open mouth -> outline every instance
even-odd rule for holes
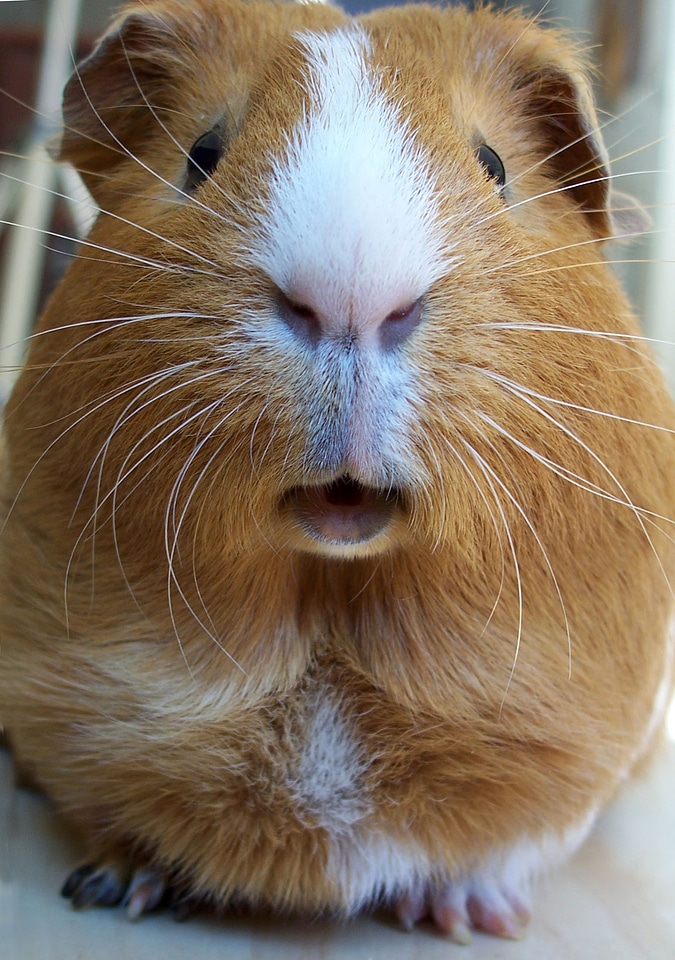
[[[291,510],[306,533],[315,539],[337,545],[346,545],[367,542],[386,530],[393,518],[401,496],[395,489],[383,490],[364,485],[347,476],[322,485],[295,488],[286,495],[284,502]]]

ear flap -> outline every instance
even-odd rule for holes
[[[589,82],[574,60],[569,57],[561,58],[559,47],[548,62],[527,75],[521,85],[528,111],[542,133],[544,144],[548,151],[547,168],[587,217],[594,233],[599,239],[610,239],[614,234],[627,235],[641,233],[648,227],[648,219],[637,202],[623,194],[614,194],[610,187],[609,159],[603,142]]]
[[[78,66],[65,88],[63,106],[64,125],[58,150],[58,160],[71,162],[81,173],[92,193],[96,198],[102,174],[129,157],[133,144],[153,120],[152,113],[173,107],[177,76],[187,65],[179,56],[180,42],[168,21],[142,7],[117,21],[88,58]]]
[[[607,154],[598,127],[598,121],[589,86],[584,76],[574,71],[570,72],[556,65],[547,65],[535,74],[530,74],[523,83],[527,107],[543,136],[543,141],[548,153],[547,168],[552,171],[556,179],[587,216],[595,234],[599,237],[609,237],[612,232],[609,211],[609,166]]]

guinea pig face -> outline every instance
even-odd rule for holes
[[[148,482],[165,515],[193,532],[198,517],[212,513],[228,543],[270,545],[344,557],[375,555],[416,539],[432,545],[457,535],[457,514],[438,504],[484,502],[502,432],[509,398],[504,381],[544,389],[552,370],[507,331],[533,322],[554,329],[595,313],[599,300],[613,297],[588,268],[587,286],[570,300],[568,267],[597,260],[596,242],[609,231],[601,146],[589,131],[595,123],[582,83],[551,40],[515,36],[522,24],[487,16],[475,22],[463,11],[416,10],[348,24],[336,9],[197,3],[193,22],[173,29],[174,3],[148,4],[122,21],[68,85],[62,155],[79,166],[103,210],[89,242],[88,267],[71,273],[69,309],[84,326],[62,333],[60,351],[71,349],[97,373],[78,385],[78,409],[89,402],[96,410],[94,451],[103,449],[98,486],[115,493],[117,508],[138,503]],[[521,402],[520,421],[534,414]],[[551,426],[539,416],[538,433]]]

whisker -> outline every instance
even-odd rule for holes
[[[155,107],[148,99],[140,84],[128,54],[123,38],[121,39],[125,57],[135,84],[143,100],[144,104],[162,130],[183,155],[187,161],[191,157],[189,153],[173,134],[162,120]],[[182,198],[188,199],[224,223],[230,222],[225,217],[219,214],[192,194],[180,189],[179,192]],[[233,198],[228,195],[220,184],[216,184],[218,191],[231,205]]]
[[[222,429],[223,424],[243,406],[246,401],[242,401],[226,413],[197,444],[181,469],[173,486],[169,498],[169,503],[171,510],[172,528],[174,537],[171,549],[166,555],[170,558],[177,547],[178,537],[192,500],[201,481],[222,449],[221,444],[208,460],[196,480],[184,506],[180,518],[177,519],[176,508],[181,487],[194,461],[204,447],[211,439],[215,433]],[[242,384],[239,384],[218,400],[216,407],[222,405],[232,394],[248,385],[252,381],[246,381]],[[167,521],[166,530],[168,535],[169,525]]]
[[[188,274],[206,276],[212,279],[226,280],[226,278],[195,267],[184,265],[170,265],[164,262],[157,261],[126,251],[122,251],[99,244],[87,239],[78,240],[78,245],[110,254],[120,259],[154,269],[161,273],[167,273],[181,275]],[[58,239],[71,241],[72,237],[49,229],[29,226],[20,225],[20,229],[27,229],[45,236],[49,236]],[[13,221],[0,219],[0,226],[16,226]]]
[[[151,237],[211,267],[217,272],[201,271],[180,264],[180,270],[188,270],[218,279],[226,279],[218,272],[220,268],[218,264],[204,256],[177,242],[161,235],[137,222],[128,219],[107,209],[99,208],[100,214],[125,225],[132,227],[141,233]],[[131,253],[113,249],[94,243],[86,238],[77,238],[78,245],[83,245],[103,252],[110,253],[132,260],[150,264],[155,262]],[[11,221],[0,221],[4,226],[14,226],[24,229],[29,229],[57,239],[70,240],[76,239],[67,235],[62,235],[44,228],[31,227],[21,224],[16,224]],[[67,200],[71,198],[53,188],[40,187],[41,190],[59,199]],[[24,186],[33,186],[21,178],[5,172],[0,174],[6,179]],[[162,262],[155,265],[166,268],[168,272],[175,272],[172,267]]]
[[[634,334],[561,325],[546,323],[522,321],[480,321],[476,326],[485,326],[500,329],[507,329],[544,332],[566,333],[606,339],[617,344],[626,344],[629,350],[631,342],[675,346],[675,341],[665,340],[639,334]]]
[[[161,463],[163,456],[147,471],[127,494],[122,501],[118,501],[118,491],[121,484],[150,456],[158,450],[177,434],[183,431],[188,424],[198,418],[205,418],[218,404],[220,400],[216,400],[205,408],[201,408],[168,434],[160,439],[141,459],[137,461],[127,470],[127,466],[135,451],[155,429],[147,432],[128,454],[121,468],[114,486],[110,492],[112,496],[112,514],[113,534],[119,562],[122,566],[122,561],[117,534],[116,517],[119,510],[141,483],[146,481],[155,468]],[[169,610],[176,638],[183,658],[190,669],[187,657],[172,609]],[[166,419],[165,423],[174,418],[177,414],[173,414]],[[187,411],[193,403],[183,409]]]
[[[480,485],[466,461],[456,446],[446,434],[442,440],[453,456],[463,468],[466,475],[472,483],[484,504],[492,522],[500,549],[501,569],[499,588],[491,610],[481,631],[480,637],[484,636],[495,614],[504,591],[506,572],[506,558],[500,525],[485,492]],[[502,524],[508,526],[506,518],[500,507],[500,502],[493,485],[478,466],[489,485],[501,516]],[[460,436],[460,440],[467,449],[471,446],[467,441]],[[445,503],[445,498],[443,498],[443,513],[444,521],[446,512]],[[434,552],[439,546],[440,534],[434,547]],[[461,416],[460,411],[453,407],[454,413]]]
[[[638,426],[671,434],[675,434],[675,430],[669,427],[631,418],[564,400],[541,394],[534,390],[491,371],[475,367],[474,370],[479,370],[490,379],[508,388],[512,388],[524,394],[533,398],[579,411]]]
[[[521,278],[526,278],[564,272],[596,266],[631,264],[675,264],[675,259],[655,258],[627,258],[603,258],[595,260],[586,260],[582,262],[550,266],[546,266],[535,270],[530,270],[525,274],[521,274]],[[564,251],[567,247],[563,247],[556,251],[547,251],[504,264],[501,269],[507,269],[515,265],[544,256],[548,253]],[[485,270],[485,274],[496,272],[496,268]],[[578,245],[570,245],[570,249]]]
[[[198,401],[194,400],[183,408],[174,411],[161,421],[152,426],[129,450],[121,466],[113,487],[101,504],[117,491],[122,483],[163,445],[171,440],[196,420],[206,416],[226,398],[229,394],[223,398],[219,397],[205,408],[203,407],[186,419],[182,419],[179,425],[166,434],[127,470],[128,463],[152,434],[160,430],[172,420],[183,416],[186,411]],[[160,379],[155,379],[147,385],[143,391],[135,396],[118,417],[105,442],[98,452],[85,479],[85,486],[100,458],[99,477],[101,477],[105,458],[116,433],[136,417],[153,405],[178,391],[190,388],[211,378],[222,375],[224,368],[212,370],[173,385],[159,394],[154,395],[136,407],[138,400],[158,383]],[[173,367],[163,372],[167,378],[190,367],[197,365],[200,361],[195,360],[181,366],[180,371]]]
[[[628,508],[633,513],[648,543],[668,587],[672,589],[669,579],[655,545],[646,528],[644,514],[655,519],[668,523],[675,523],[674,520],[661,516],[654,512],[636,506],[633,502],[625,488],[607,464],[572,430],[559,420],[554,417],[530,398],[519,391],[517,387],[503,382],[502,387],[536,411],[540,416],[548,421],[586,452],[588,456],[597,463],[615,485],[621,496],[617,497],[606,491],[602,492],[590,489],[590,483],[586,490]],[[509,438],[518,445],[518,440],[508,433]],[[557,465],[561,471],[566,469]]]
[[[72,322],[34,331],[26,337],[9,345],[28,344],[43,337],[89,326],[104,326],[84,340],[79,341],[50,366],[60,365],[62,361],[69,353],[90,342],[97,337],[118,329],[125,325],[165,319],[211,320],[215,321],[223,319],[216,315],[201,314],[190,311],[179,311],[173,310],[169,312],[162,312],[139,315],[100,317]],[[180,342],[184,339],[188,341],[204,339],[202,337],[186,338],[181,337],[170,340],[156,338],[140,340],[136,339],[135,342]]]
[[[274,430],[282,413],[281,408],[278,412],[272,429],[270,437],[260,458],[260,466],[256,468],[254,456],[254,449],[255,437],[260,423],[266,414],[269,408],[269,392],[267,398],[262,406],[259,414],[254,424],[251,434],[249,445],[249,457],[254,474],[259,477],[259,471],[263,464],[266,455],[273,441]]]
[[[496,490],[494,481],[498,479],[490,469],[484,459],[466,439],[461,438],[462,442],[468,453],[477,464],[492,493],[496,507],[500,515],[514,566],[518,603],[518,621],[513,661],[511,670],[500,708],[500,716],[513,678],[522,643],[524,609],[522,577],[514,540],[501,500]],[[503,490],[507,492],[504,486],[500,484]]]
[[[555,150],[550,152],[543,158],[530,165],[527,169],[508,180],[505,186],[510,187],[537,170],[545,168],[548,163],[583,142],[590,139],[596,134],[601,134],[612,124],[625,117],[628,111],[621,117],[610,117],[596,128],[567,143]],[[662,137],[632,149],[612,158],[612,162],[619,162],[636,155],[663,141],[666,138]],[[630,171],[622,174],[611,173],[607,176],[602,176],[580,183],[573,184],[573,186],[581,186],[605,180],[610,182],[621,177],[653,173],[653,171]],[[588,168],[588,162],[583,162],[570,169],[567,175],[561,182],[565,185],[573,177]],[[541,119],[550,119],[551,114],[544,114]],[[571,111],[560,116],[572,115],[575,111]],[[638,105],[634,105],[631,109],[635,109]]]
[[[71,570],[80,545],[87,534],[89,527],[93,524],[92,545],[92,561],[96,530],[96,518],[101,505],[100,500],[100,482],[97,487],[95,511],[92,516],[83,527],[75,542],[66,566],[64,585],[64,610],[66,627],[68,632],[70,620],[68,597],[68,584],[70,580]],[[43,458],[55,444],[61,440],[68,430],[82,422],[92,411],[87,411],[87,413],[59,435],[43,452],[31,469],[22,484],[8,514],[12,511],[26,483]],[[94,460],[88,472],[69,523],[73,523],[75,515],[83,496],[88,480],[92,473],[100,452]],[[141,379],[150,381],[150,385],[173,373],[173,369]],[[96,409],[100,409],[104,404],[118,398],[119,391],[98,403]],[[123,574],[131,595],[135,599],[134,593],[122,567]],[[129,386],[125,387],[124,392],[137,387],[140,383],[136,382]]]
[[[31,467],[28,473],[21,483],[0,528],[1,534],[13,512],[19,499],[31,477],[44,458],[67,434],[78,426],[89,416],[103,408],[106,404],[110,403],[137,387],[142,383],[147,383],[155,379],[160,379],[165,375],[165,371],[159,371],[138,379],[102,399],[82,406],[76,412],[85,408],[84,413],[76,420],[69,424],[55,439],[51,441]],[[175,370],[193,365],[196,361],[191,361],[184,364],[176,365]]]
[[[244,405],[245,401],[242,402],[227,412],[200,442],[181,469],[169,495],[165,521],[165,551],[168,563],[167,598],[173,621],[172,584],[176,588],[181,599],[196,622],[212,641],[244,675],[248,675],[243,668],[222,644],[215,634],[204,622],[192,605],[181,586],[174,569],[174,560],[178,547],[178,538],[191,503],[203,478],[207,473],[215,459],[221,454],[225,441],[223,441],[207,461],[196,479],[184,505],[180,518],[176,519],[176,510],[178,498],[183,482],[201,449],[232,415]],[[173,531],[173,541],[169,532],[170,526]],[[207,619],[211,619],[206,608],[205,609]],[[223,397],[221,403],[228,398]],[[172,524],[168,523],[171,516]]]
[[[436,552],[440,545],[442,535],[442,531],[446,524],[447,520],[447,499],[443,477],[443,471],[433,446],[429,439],[420,434],[417,440],[425,439],[425,450],[434,462],[435,470],[435,476],[440,484],[440,493],[441,495],[439,499],[441,511],[441,515],[437,537],[431,549],[432,554]],[[475,483],[475,479],[457,451],[453,448],[451,448],[462,464],[471,480]],[[450,443],[448,436],[444,437],[446,444]]]
[[[596,176],[580,182],[558,184],[552,188],[503,206],[500,210],[491,213],[477,222],[479,226],[490,222],[495,219],[508,215],[509,211],[516,210],[528,204],[548,197],[570,192],[580,187],[607,182],[613,182],[619,179],[637,176],[636,172],[631,172],[612,174],[608,176]],[[613,240],[629,239],[635,235],[631,233],[613,235]],[[643,175],[657,175],[666,171],[658,170],[646,170],[638,172]],[[606,237],[594,238],[584,243],[599,243],[608,242]]]
[[[572,648],[570,628],[565,604],[558,580],[545,547],[532,522],[526,514],[522,505],[511,491],[503,485],[503,481],[494,471],[493,476],[495,480],[503,489],[525,522],[540,550],[545,563],[551,576],[559,601],[565,627],[568,653],[568,678],[571,678],[572,670]],[[479,431],[484,442],[488,444],[503,466],[510,474],[516,490],[519,491],[519,482],[494,444],[483,431]],[[458,410],[456,412],[467,422],[472,429],[476,429],[475,424],[467,415]],[[491,423],[491,419],[478,410],[477,415],[485,422]],[[515,658],[509,684],[512,679],[516,661]],[[505,435],[510,438],[510,433]]]

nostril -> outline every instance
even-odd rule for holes
[[[422,297],[394,310],[379,309],[348,296],[335,303],[328,314],[309,304],[305,298],[296,297],[292,293],[277,288],[274,301],[278,317],[295,338],[312,347],[317,347],[322,338],[333,339],[344,344],[360,341],[364,346],[369,342],[385,350],[394,349],[406,340],[424,318],[424,302]]]
[[[423,318],[423,300],[419,298],[406,306],[391,312],[386,316],[380,327],[380,337],[381,345],[386,348],[395,347],[407,339]]]
[[[295,301],[280,290],[277,295],[277,308],[281,319],[295,335],[302,339],[315,343],[319,340],[321,332],[321,323],[317,313],[311,306]]]
[[[397,323],[398,324],[409,322],[414,319],[421,310],[421,301],[417,300],[406,307],[392,312],[385,317],[385,322]]]

